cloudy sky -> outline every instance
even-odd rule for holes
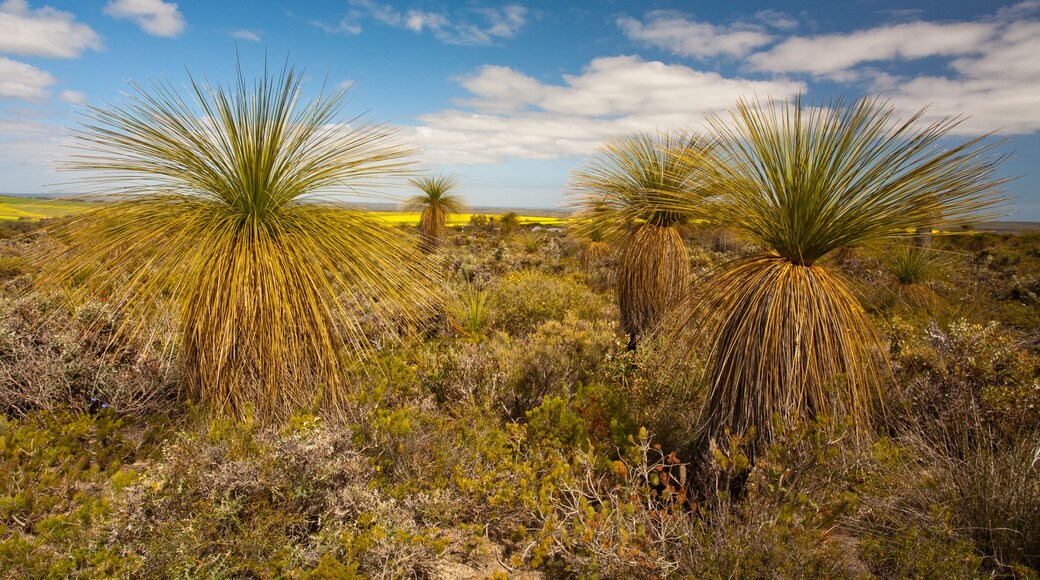
[[[993,132],[1005,141],[1000,151],[1015,154],[1003,174],[1020,177],[1006,188],[1014,198],[1009,219],[1040,219],[1040,0],[1005,3],[995,0],[894,1],[874,0],[775,2],[521,1],[506,4],[488,1],[364,0],[181,0],[0,0],[0,192],[39,193],[71,178],[53,171],[81,105],[119,102],[128,82],[166,78],[180,87],[189,73],[217,82],[232,81],[237,57],[248,75],[261,72],[265,58],[277,69],[286,60],[307,72],[306,91],[313,96],[324,85],[353,85],[345,116],[359,114],[400,127],[400,136],[420,148],[425,168],[458,173],[473,205],[555,207],[562,203],[569,171],[606,138],[641,130],[700,127],[709,111],[724,113],[740,96],[786,98],[802,93],[812,100],[880,94],[906,116],[928,106],[927,116],[964,115],[957,139]]]

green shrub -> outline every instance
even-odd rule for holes
[[[584,319],[606,318],[609,306],[606,298],[593,292],[575,278],[557,276],[536,271],[522,271],[508,275],[497,284],[492,297],[491,323],[493,327],[515,335],[523,335],[533,330],[542,323],[551,320],[563,320],[565,312],[572,311],[578,317]]]
[[[67,577],[86,570],[89,576],[125,576],[136,567],[136,557],[122,553],[101,528],[106,518],[113,516],[120,491],[138,479],[137,471],[128,465],[157,455],[158,444],[165,438],[165,429],[148,427],[129,427],[110,413],[88,414],[35,412],[17,420],[0,417],[0,568],[10,577]]]

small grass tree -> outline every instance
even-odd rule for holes
[[[58,249],[47,256],[45,283],[61,285],[86,279],[76,292],[101,297],[122,308],[128,332],[148,332],[149,313],[168,304],[176,310],[180,329],[179,358],[187,396],[226,414],[276,419],[324,394],[324,404],[339,407],[344,401],[340,361],[365,349],[366,337],[350,301],[361,294],[399,312],[420,313],[425,302],[424,268],[416,249],[376,219],[329,199],[325,193],[371,191],[386,175],[403,171],[410,151],[398,144],[389,128],[355,119],[343,123],[338,117],[344,93],[322,94],[309,103],[301,99],[300,77],[288,66],[278,75],[247,82],[240,69],[235,88],[190,80],[188,97],[166,82],[132,86],[135,91],[120,105],[86,108],[84,125],[75,134],[78,151],[67,168],[84,172],[81,180],[100,192],[114,192],[106,203],[53,227]]]
[[[945,142],[958,120],[947,118],[923,125],[923,112],[898,121],[892,108],[873,98],[848,103],[838,98],[819,106],[807,106],[799,99],[792,102],[739,101],[729,123],[718,115],[709,119],[720,156],[712,182],[720,195],[713,207],[714,220],[762,247],[760,253],[728,262],[687,301],[674,335],[704,343],[710,351],[710,386],[699,420],[705,437],[756,430],[759,441],[770,436],[775,418],[810,417],[825,414],[847,419],[867,430],[880,403],[881,386],[890,379],[875,332],[849,283],[839,270],[821,259],[838,250],[890,238],[901,238],[940,215],[947,220],[965,219],[992,205],[1001,182],[994,174],[1001,160],[981,138],[950,145]],[[691,352],[689,340],[680,340],[684,352]]]
[[[423,192],[406,200],[403,207],[407,211],[420,212],[419,230],[422,247],[428,251],[437,247],[442,243],[446,228],[446,220],[451,215],[465,212],[465,204],[459,196],[453,194],[459,187],[458,177],[453,175],[447,176],[439,175],[437,176],[424,176],[409,180],[410,184]]]

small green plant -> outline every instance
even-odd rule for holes
[[[477,283],[471,282],[465,282],[460,285],[453,312],[460,322],[465,333],[472,338],[478,338],[482,333],[488,323],[490,292]]]
[[[527,254],[532,254],[538,251],[542,246],[544,242],[543,237],[533,232],[526,232],[518,237],[521,246]]]

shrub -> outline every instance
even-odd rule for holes
[[[0,307],[0,405],[7,413],[24,413],[41,409],[51,410],[70,409],[83,412],[105,408],[120,415],[143,415],[169,412],[176,394],[175,371],[165,351],[170,347],[161,325],[157,324],[150,339],[129,339],[120,333],[121,319],[108,307],[98,303],[91,303],[73,311],[57,309],[37,293],[27,293],[21,297]],[[62,322],[59,315],[71,317],[71,322]]]
[[[98,527],[113,513],[119,491],[137,480],[138,474],[131,464],[157,455],[158,445],[166,436],[164,429],[153,427],[130,427],[106,411],[96,415],[61,412],[57,413],[35,412],[15,421],[0,416],[0,530],[0,568],[10,577],[67,577],[86,569],[90,576],[128,576],[135,567],[135,556],[121,552]]]
[[[1040,422],[1040,366],[1034,358],[1016,347],[1015,340],[995,323],[984,325],[972,324],[962,320],[953,324],[945,331],[933,326],[917,341],[905,339],[897,358],[901,383],[910,406],[910,421],[921,428],[927,437],[940,443],[953,454],[962,449],[974,449],[977,444],[991,445],[1015,440],[1024,433],[1032,432]]]
[[[500,281],[492,295],[491,326],[515,335],[523,335],[533,330],[542,323],[551,320],[562,320],[567,311],[573,311],[578,318],[593,319],[609,316],[606,310],[609,306],[605,298],[593,292],[575,278],[556,276],[535,271],[521,271],[509,275]]]

